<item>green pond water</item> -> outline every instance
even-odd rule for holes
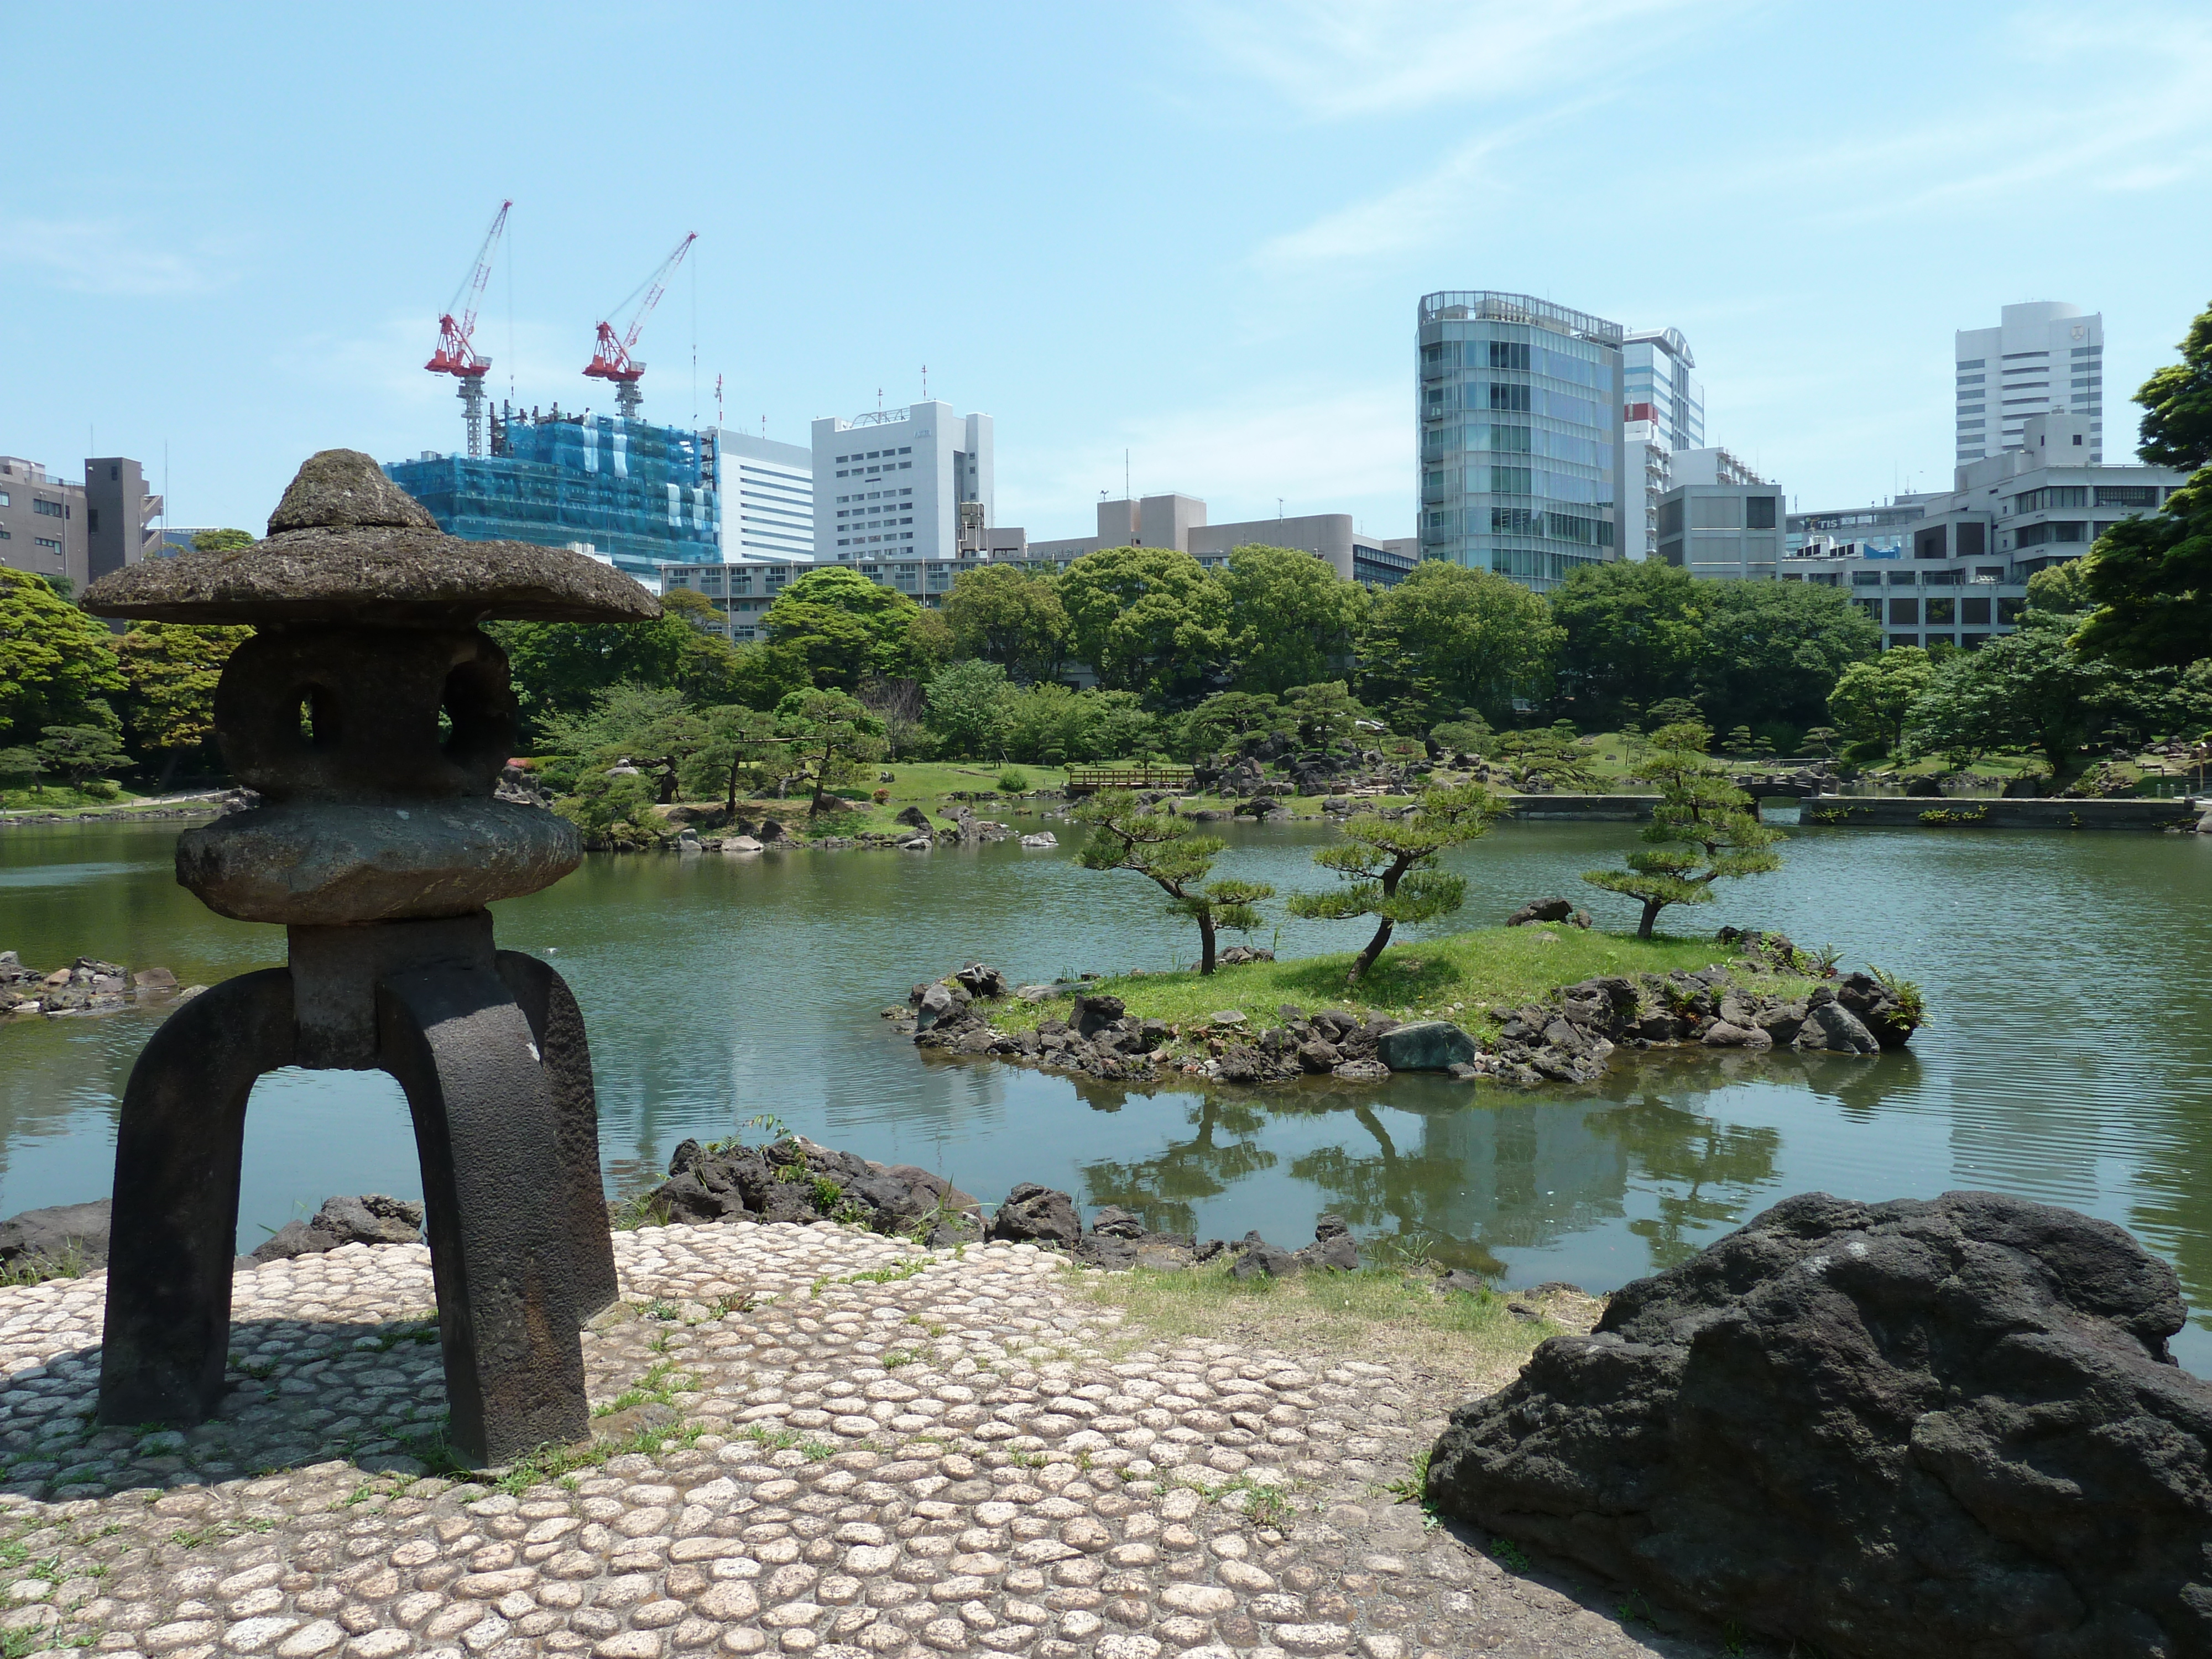
[[[917,981],[980,957],[1020,980],[1188,962],[1194,939],[1134,878],[1083,872],[1063,848],[595,858],[552,890],[496,907],[501,944],[547,957],[574,986],[590,1026],[609,1185],[635,1191],[684,1138],[730,1136],[761,1114],[833,1146],[935,1169],[989,1200],[1024,1178],[1141,1211],[1157,1228],[1303,1243],[1322,1211],[1342,1212],[1361,1235],[1414,1234],[1433,1255],[1522,1284],[1564,1279],[1601,1291],[1677,1261],[1785,1194],[1816,1188],[1870,1200],[1979,1187],[2067,1205],[2122,1224],[2178,1268],[2194,1314],[2177,1346],[2191,1370],[2212,1373],[2212,839],[2158,835],[1804,829],[1792,835],[1783,873],[1739,884],[1703,911],[1668,913],[1676,931],[1765,926],[1919,981],[1935,1017],[1906,1053],[1873,1060],[1674,1056],[1620,1063],[1595,1087],[1522,1093],[1404,1075],[1367,1089],[1100,1085],[983,1061],[924,1060],[877,1016]],[[216,918],[173,882],[171,825],[0,830],[0,946],[44,969],[81,955],[172,968],[188,984],[283,961],[282,932]],[[155,1014],[0,1024],[0,1213],[106,1194],[118,1096]],[[381,1074],[285,1073],[262,1080],[249,1109],[240,1247],[336,1193],[420,1194],[404,1103]],[[1632,825],[1509,824],[1454,859],[1470,884],[1464,921],[1492,923],[1528,897],[1563,892],[1624,927],[1631,908],[1574,878],[1634,842]],[[1220,871],[1288,890],[1322,884],[1309,860],[1328,830],[1273,825],[1233,830]],[[1276,945],[1286,954],[1355,946],[1364,927],[1285,921]]]

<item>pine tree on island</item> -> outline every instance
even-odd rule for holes
[[[1683,722],[1664,727],[1650,735],[1654,753],[1642,769],[1660,788],[1661,799],[1642,837],[1648,848],[1626,854],[1627,871],[1588,871],[1582,878],[1595,886],[1641,901],[1644,907],[1637,937],[1650,939],[1659,914],[1669,905],[1710,902],[1714,881],[1776,871],[1783,861],[1771,848],[1784,836],[1758,821],[1752,797],[1731,784],[1705,753],[1712,734],[1702,725]]]
[[[1200,938],[1200,975],[1215,971],[1218,929],[1247,932],[1262,924],[1257,902],[1273,896],[1274,889],[1266,884],[1224,878],[1207,882],[1212,862],[1226,844],[1217,836],[1195,835],[1191,821],[1141,805],[1130,790],[1108,790],[1094,793],[1073,807],[1073,816],[1092,830],[1077,859],[1086,869],[1128,871],[1146,877],[1170,897],[1169,911],[1188,916],[1198,924]]]
[[[1356,984],[1386,949],[1396,926],[1425,922],[1457,911],[1465,899],[1465,880],[1433,866],[1442,851],[1480,837],[1505,808],[1502,799],[1480,783],[1424,790],[1413,811],[1403,818],[1387,819],[1370,811],[1353,817],[1342,826],[1343,841],[1316,852],[1315,861],[1348,884],[1338,891],[1291,896],[1286,906],[1292,915],[1312,919],[1347,920],[1368,915],[1379,918],[1376,931],[1354,961],[1346,984]]]

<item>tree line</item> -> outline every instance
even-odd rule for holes
[[[1702,580],[1659,562],[1583,566],[1547,596],[1490,572],[1426,561],[1389,589],[1353,584],[1301,550],[1241,546],[1218,572],[1174,550],[1121,546],[1089,554],[1056,574],[1000,565],[962,573],[938,610],[837,566],[808,572],[774,598],[757,642],[733,643],[705,629],[708,601],[684,589],[668,593],[661,619],[629,624],[490,623],[511,661],[526,750],[556,756],[657,749],[635,789],[656,793],[769,770],[820,793],[872,756],[1061,763],[1117,758],[1189,758],[1284,736],[1293,747],[1337,747],[1356,729],[1456,747],[1544,745],[1547,732],[1691,720],[1728,735],[1731,751],[1800,752],[1807,742],[1839,734],[1868,756],[1901,750],[1967,759],[1994,748],[2030,748],[2068,771],[2088,745],[2116,735],[2197,735],[2212,711],[2212,310],[2139,392],[2144,459],[2194,472],[2160,510],[2115,525],[2081,562],[2039,574],[2022,627],[1975,653],[1880,649],[1881,630],[1842,591],[1805,582]],[[129,770],[153,786],[220,768],[210,745],[213,690],[224,659],[250,629],[145,623],[117,636],[50,580],[0,568],[0,782],[51,777],[93,791]],[[201,535],[204,549],[251,544],[243,531]]]

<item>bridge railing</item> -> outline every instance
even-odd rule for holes
[[[1066,788],[1071,796],[1094,793],[1101,790],[1157,788],[1186,790],[1193,787],[1194,776],[1192,769],[1170,766],[1072,768],[1068,769]]]

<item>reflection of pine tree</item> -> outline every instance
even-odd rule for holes
[[[1728,1127],[1655,1097],[1593,1118],[1595,1129],[1616,1139],[1656,1194],[1658,1216],[1630,1222],[1630,1231],[1648,1240],[1655,1270],[1677,1265],[1713,1241],[1709,1236],[1743,1220],[1754,1188],[1772,1181],[1782,1137],[1771,1127]]]
[[[1466,1186],[1466,1173],[1459,1157],[1401,1153],[1370,1105],[1355,1107],[1352,1115],[1374,1141],[1376,1152],[1363,1156],[1343,1146],[1318,1148],[1293,1161],[1292,1176],[1318,1186],[1330,1195],[1331,1207],[1355,1228],[1376,1228],[1389,1224],[1404,1238],[1419,1240],[1428,1255],[1439,1261],[1495,1277],[1504,1276],[1504,1266],[1480,1239],[1454,1237],[1438,1220],[1449,1215]]]
[[[1190,1119],[1197,1132],[1186,1142],[1173,1145],[1154,1158],[1131,1164],[1103,1160],[1085,1166],[1083,1184],[1091,1206],[1119,1205],[1142,1216],[1148,1229],[1188,1233],[1195,1231],[1194,1201],[1219,1195],[1237,1180],[1275,1165],[1276,1155],[1260,1147],[1253,1139],[1266,1121],[1266,1114],[1254,1103],[1206,1095]]]

